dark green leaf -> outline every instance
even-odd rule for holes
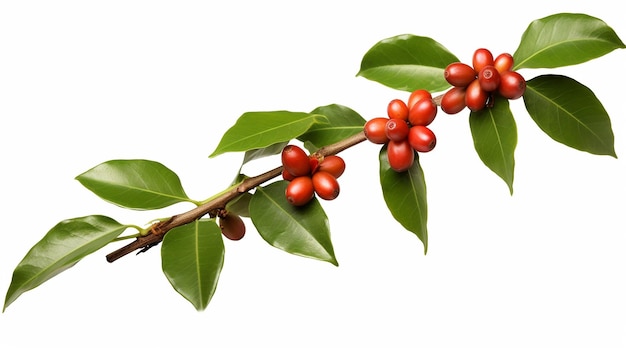
[[[326,116],[328,120],[328,124],[318,124],[313,126],[304,134],[297,138],[305,143],[305,145],[311,153],[322,147],[337,142],[362,131],[366,121],[355,111],[345,106],[334,104],[323,106],[317,108],[310,113],[317,114]]]
[[[419,162],[419,155],[415,154],[415,161],[410,169],[404,172],[397,172],[390,167],[388,160],[386,146],[382,147],[379,155],[380,165],[380,180],[383,194],[386,204],[394,218],[405,228],[416,235],[422,242],[424,246],[424,253],[426,253],[428,248],[427,221],[427,202],[426,185],[423,171]]]
[[[179,202],[188,201],[193,202],[186,195],[179,178],[175,173],[160,163],[153,161],[136,159],[134,160],[113,160],[105,162],[79,175],[75,178],[84,186],[103,199],[119,206],[134,209],[145,210],[162,208]]]
[[[280,142],[269,146],[264,148],[249,150],[245,152],[243,161],[242,165],[253,160],[258,159],[269,156],[280,154],[282,150],[288,143],[287,141],[283,142]]]
[[[373,46],[363,57],[358,75],[395,89],[411,92],[418,89],[423,89],[433,92],[445,90],[450,86],[444,78],[444,71],[448,64],[459,61],[452,53],[439,43],[430,38],[406,34],[384,39]]]
[[[74,265],[84,257],[103,247],[121,234],[128,226],[123,225],[108,217],[97,215],[65,220],[55,226],[37,243],[33,246],[14,270],[12,280],[6,295],[4,310],[23,293],[37,287],[46,281]]]
[[[162,270],[173,287],[199,311],[204,310],[208,305],[216,289],[223,264],[225,251],[221,231],[213,218],[209,220],[199,220],[170,230],[165,236],[161,247],[162,265]]]
[[[561,13],[533,21],[523,34],[520,44],[514,55],[515,65],[513,69],[528,68],[552,68],[582,63],[604,55],[618,48],[625,48],[624,44],[614,31],[606,23],[599,19],[585,14]]]
[[[486,108],[470,114],[470,127],[476,151],[484,164],[505,181],[511,194],[513,193],[514,165],[514,153],[517,143],[517,128],[507,99],[497,97],[492,108]]]
[[[542,75],[528,81],[526,91],[523,98],[527,111],[540,128],[554,140],[576,149],[594,154],[616,156],[614,145],[614,137],[609,116],[601,103],[590,89],[571,78],[558,75]]]
[[[226,208],[227,211],[234,213],[240,216],[246,217],[250,217],[249,208],[249,203],[253,195],[247,192],[240,195],[227,203]]]
[[[266,148],[270,146],[296,138],[306,132],[316,123],[327,123],[326,117],[319,115],[300,112],[280,111],[271,111],[269,112],[248,112],[243,114],[230,129],[226,131],[217,147],[210,157],[216,156],[226,152],[230,152],[247,151]]]
[[[305,206],[295,207],[288,202],[285,197],[285,191],[288,181],[278,181],[262,187],[257,188],[250,202],[250,213],[252,221],[261,236],[271,245],[292,254],[316,259],[332,263],[334,265],[338,265],[334,252],[330,236],[330,230],[327,217],[318,200],[314,198]]]

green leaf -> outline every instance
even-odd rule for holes
[[[420,239],[424,246],[424,253],[426,253],[428,248],[427,221],[427,202],[426,185],[423,171],[419,162],[419,154],[416,153],[414,162],[411,168],[404,172],[397,172],[390,167],[387,155],[387,148],[386,145],[381,148],[379,155],[380,165],[380,181],[384,199],[388,208],[393,216],[404,228],[413,233]]]
[[[103,247],[121,234],[128,226],[123,225],[108,217],[97,215],[65,220],[55,226],[37,243],[31,248],[14,270],[12,280],[5,298],[4,310],[23,293],[37,287],[46,281],[76,264],[79,260]]]
[[[225,251],[221,232],[214,219],[196,220],[197,221],[170,230],[165,236],[161,247],[162,269],[166,277],[177,292],[194,305],[198,311],[204,310],[208,305],[216,289],[223,264]]]
[[[337,142],[362,131],[366,120],[356,112],[348,107],[336,104],[330,104],[332,105],[322,106],[315,109],[310,113],[315,114],[323,115],[327,117],[329,123],[323,124],[318,124],[313,126],[304,134],[297,138],[305,143],[305,145],[311,153],[322,147]]]
[[[285,192],[288,182],[284,181],[278,181],[263,187],[257,187],[255,192],[250,202],[250,213],[252,221],[260,235],[271,245],[292,254],[324,261],[338,265],[334,252],[331,240],[328,219],[319,202],[315,197],[307,205],[298,207],[292,205],[285,199]]]
[[[523,68],[551,68],[579,64],[604,55],[618,48],[625,48],[624,44],[614,31],[606,23],[599,19],[585,14],[565,13],[560,13],[533,21],[523,34],[518,48],[514,54],[515,70]]]
[[[162,208],[180,202],[186,201],[193,202],[186,195],[179,178],[175,173],[160,163],[147,160],[135,159],[131,160],[113,160],[102,163],[76,177],[81,184],[103,199],[119,206],[133,209],[146,210]]]
[[[249,204],[253,195],[249,192],[245,192],[234,199],[228,202],[225,209],[228,211],[244,217],[250,217],[249,208]]]
[[[244,160],[243,158],[242,166],[248,162],[265,157],[280,154],[283,148],[288,144],[288,141],[276,143],[264,148],[255,149],[246,151],[244,155]]]
[[[599,155],[609,155],[617,158],[614,147],[614,137],[609,116],[599,100],[589,88],[569,77],[557,75],[542,75],[528,81],[526,91],[523,98],[528,113],[543,131],[556,141],[576,149]]]
[[[357,75],[395,89],[411,92],[418,89],[423,89],[433,92],[445,90],[450,86],[444,77],[444,69],[451,63],[460,61],[449,50],[431,38],[406,34],[384,39],[373,46],[364,56],[362,60],[360,70]]]
[[[475,149],[484,164],[506,182],[511,194],[513,193],[514,167],[514,153],[517,143],[517,128],[507,99],[497,96],[495,100],[492,108],[486,108],[476,112],[471,112],[469,121]]]
[[[214,152],[209,157],[213,157],[226,152],[230,152],[247,151],[266,148],[277,143],[286,142],[303,134],[311,128],[314,124],[321,123],[327,123],[326,117],[316,114],[312,114],[300,112],[280,111],[272,111],[268,112],[248,112],[243,114],[230,129],[226,131]]]

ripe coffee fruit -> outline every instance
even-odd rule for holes
[[[319,162],[319,160],[316,156],[312,155],[310,157],[309,155],[310,174],[312,174],[316,172],[319,167],[320,160]]]
[[[408,138],[409,143],[414,150],[420,152],[429,152],[435,147],[436,143],[436,138],[434,132],[427,127],[418,125],[411,127]]]
[[[414,126],[417,125],[428,125],[435,119],[437,112],[437,106],[432,99],[421,99],[414,104],[409,111],[409,123]]]
[[[502,96],[508,99],[516,99],[520,98],[524,94],[526,87],[526,82],[524,78],[518,73],[514,71],[506,71],[501,74],[501,80],[500,85],[498,89],[498,93]]]
[[[510,71],[512,69],[514,62],[513,56],[510,54],[506,53],[502,53],[495,58],[494,62],[494,66],[498,71],[501,74],[506,71]]]
[[[466,88],[462,87],[453,87],[444,94],[440,102],[440,106],[443,111],[448,114],[455,114],[461,111],[466,107],[465,98],[465,94]]]
[[[227,238],[231,240],[239,240],[243,238],[245,234],[246,230],[245,225],[241,217],[235,214],[227,212],[218,217],[219,226],[223,235]]]
[[[401,119],[393,118],[387,120],[385,131],[386,135],[389,140],[398,141],[406,139],[409,131],[409,127],[406,121]]]
[[[475,80],[466,88],[465,97],[465,103],[468,108],[472,111],[478,111],[484,108],[487,102],[489,95],[486,91],[481,88],[479,80]]]
[[[387,146],[387,155],[389,164],[392,169],[398,172],[402,172],[407,170],[413,165],[414,161],[415,152],[409,143],[408,139],[406,139],[398,142],[394,141],[390,141]]]
[[[478,73],[478,79],[480,83],[481,88],[486,91],[489,92],[495,91],[498,87],[501,79],[500,74],[497,69],[493,66],[486,66]]]
[[[295,178],[289,182],[285,191],[285,195],[288,202],[295,206],[302,206],[306,204],[314,197],[314,193],[313,183],[310,176],[301,176]]]
[[[312,175],[312,181],[314,190],[317,195],[321,198],[325,200],[333,200],[338,196],[340,191],[339,184],[336,178],[331,174],[327,172],[323,171],[319,171]]]
[[[432,94],[428,91],[423,89],[420,89],[413,91],[409,97],[408,101],[407,106],[409,110],[414,106],[417,101],[424,99],[428,99],[432,100]]]
[[[480,48],[475,51],[473,56],[472,63],[474,69],[477,74],[486,66],[494,66],[494,59],[492,54],[489,50],[484,48]]]
[[[344,173],[346,165],[344,160],[340,157],[335,155],[330,155],[325,157],[324,157],[317,170],[319,172],[326,172],[332,174],[336,178],[338,178]]]
[[[471,83],[476,77],[476,72],[474,68],[464,63],[459,62],[455,62],[448,65],[444,71],[444,76],[447,82],[456,87],[465,87]]]
[[[382,117],[377,117],[371,119],[367,121],[364,127],[364,132],[367,139],[371,142],[375,144],[383,144],[388,143],[389,139],[386,134],[386,123],[390,119]]]
[[[405,102],[399,99],[393,99],[388,105],[387,109],[388,117],[394,119],[392,118],[402,119],[406,121],[408,118],[409,110]]]
[[[285,170],[294,177],[297,177],[311,174],[311,168],[310,164],[309,157],[301,148],[295,145],[288,145],[283,148],[281,155],[282,164]]]
[[[283,167],[282,174],[282,178],[285,180],[290,181],[294,179],[295,177],[291,174],[285,169]]]

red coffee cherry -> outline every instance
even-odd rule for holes
[[[501,74],[501,80],[500,85],[498,89],[499,94],[504,97],[508,99],[516,99],[520,98],[524,94],[526,87],[526,82],[524,78],[518,73],[514,71],[506,71]]]
[[[295,177],[291,174],[285,169],[283,167],[282,174],[282,178],[285,180],[290,181],[294,179]]]
[[[315,173],[319,167],[319,159],[315,156],[311,155],[309,156],[310,174],[311,174]]]
[[[288,185],[285,192],[285,195],[288,202],[295,206],[302,206],[306,204],[314,197],[314,193],[313,183],[310,176],[301,176],[292,180]]]
[[[414,150],[420,152],[429,152],[435,147],[436,143],[436,138],[434,132],[426,126],[421,126],[417,125],[410,128],[408,139],[409,143]]]
[[[241,239],[244,237],[246,230],[245,225],[241,217],[237,215],[232,213],[227,212],[218,217],[219,226],[223,235],[228,239],[236,241]]]
[[[409,110],[414,106],[417,101],[424,99],[428,99],[432,100],[432,94],[428,91],[423,89],[419,89],[412,92],[408,100],[407,106]]]
[[[392,169],[398,172],[402,172],[407,170],[413,165],[414,161],[415,152],[409,143],[408,139],[406,139],[398,142],[393,140],[388,143],[387,148],[387,155],[389,164]]]
[[[281,158],[284,169],[293,176],[296,177],[307,175],[309,175],[311,171],[309,157],[301,148],[295,145],[288,145],[283,148],[281,155]]]
[[[435,119],[437,112],[437,106],[432,99],[421,99],[415,103],[409,112],[409,123],[414,126],[417,125],[428,125]]]
[[[319,172],[326,172],[332,174],[336,178],[338,178],[344,173],[346,165],[344,160],[340,157],[335,155],[330,155],[325,157],[324,157],[317,170]]]
[[[364,132],[367,139],[371,142],[375,144],[383,144],[388,143],[389,139],[386,134],[386,124],[389,119],[384,117],[377,117],[367,121],[364,127]]]
[[[336,178],[332,174],[323,171],[319,171],[312,175],[312,181],[314,190],[317,195],[321,198],[325,200],[333,200],[338,196],[340,191],[339,184]]]
[[[460,87],[453,87],[444,94],[440,102],[440,106],[443,111],[448,114],[455,114],[461,111],[466,107],[465,98],[465,94],[466,88]]]
[[[481,88],[479,80],[475,80],[466,88],[465,99],[465,103],[468,108],[472,111],[478,111],[484,108],[487,102],[489,94]]]
[[[459,62],[455,62],[448,65],[444,71],[444,76],[448,83],[456,87],[465,87],[471,83],[476,77],[476,72],[474,68],[464,63]]]
[[[486,91],[489,92],[495,91],[498,87],[501,79],[500,74],[497,69],[493,66],[485,66],[478,75],[478,79],[480,83],[481,88]]]
[[[501,74],[506,71],[510,71],[512,69],[514,62],[513,56],[511,54],[507,53],[502,53],[495,58],[494,62],[494,66],[498,71]]]
[[[406,121],[401,119],[394,119],[396,118],[387,120],[385,132],[387,137],[391,140],[398,141],[406,139],[409,131],[409,127]]]
[[[405,102],[399,99],[394,99],[388,104],[387,111],[389,118],[396,118],[406,120],[408,119],[409,110]]]
[[[486,66],[494,66],[494,59],[492,54],[489,50],[484,48],[480,48],[475,51],[473,57],[472,62],[474,70],[477,74]]]

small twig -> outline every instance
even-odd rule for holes
[[[173,216],[166,220],[160,221],[153,224],[146,235],[137,237],[135,241],[112,252],[106,256],[107,262],[113,262],[122,257],[134,251],[139,250],[145,251],[161,242],[166,233],[172,229],[192,222],[214,211],[225,208],[228,202],[274,178],[280,176],[282,172],[282,166],[256,176],[245,179],[237,185],[230,188],[211,200],[189,211]],[[323,147],[314,153],[318,156],[327,156],[336,154],[361,142],[366,140],[364,132],[360,132],[336,143]]]

